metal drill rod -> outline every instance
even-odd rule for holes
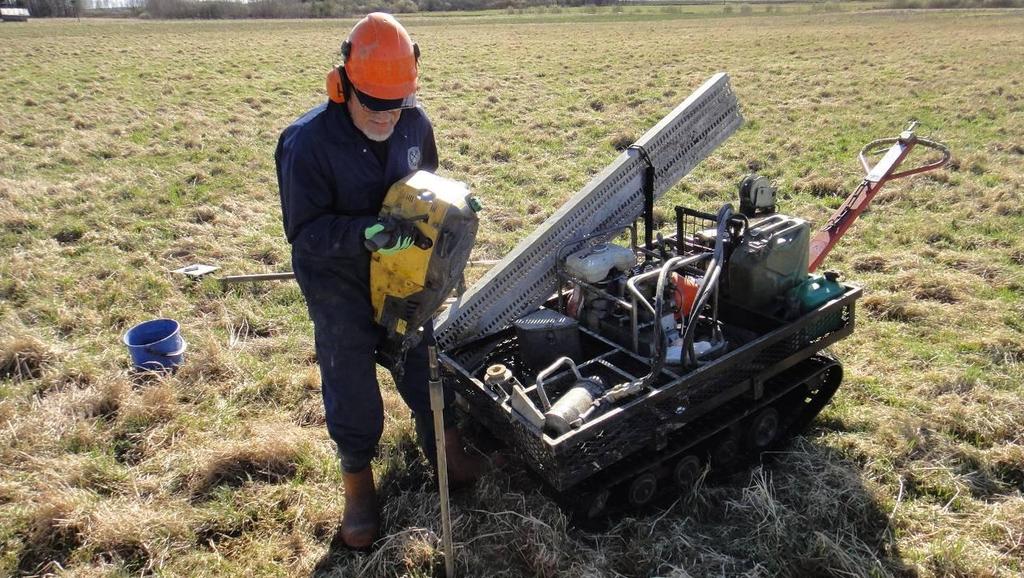
[[[436,345],[428,345],[429,370],[430,374],[429,387],[430,403],[433,414],[434,434],[437,457],[437,469],[441,510],[442,532],[442,538],[445,555],[446,578],[455,578],[451,520],[450,514],[447,464],[444,437],[444,419],[443,415],[444,405],[443,386],[440,376]]]
[[[295,278],[294,272],[283,272],[281,273],[259,274],[253,274],[237,275],[220,277],[218,280],[222,285],[228,285],[249,282],[256,282],[280,280],[290,280]]]
[[[294,272],[282,272],[280,273],[256,274],[251,274],[224,276],[217,279],[222,285],[228,285],[249,282],[257,282],[281,280],[290,280],[295,278]],[[488,267],[497,264],[499,261],[495,259],[479,259],[467,261],[467,267]]]

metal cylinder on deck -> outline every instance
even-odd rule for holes
[[[544,415],[545,419],[544,426],[545,430],[558,436],[562,435],[581,424],[581,416],[591,408],[594,402],[603,392],[604,388],[600,383],[594,380],[587,379],[579,381],[555,402]]]

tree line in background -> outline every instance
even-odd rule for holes
[[[617,4],[616,0],[247,0],[16,0],[15,5],[28,8],[34,17],[70,17],[101,13],[121,13],[125,15],[155,18],[192,18],[205,19],[234,18],[319,18],[356,16],[375,11],[398,13],[409,13],[421,11],[448,11],[526,8]]]
[[[351,17],[378,10],[394,13],[409,13],[421,11],[447,11],[501,9],[515,11],[529,9],[558,11],[561,7],[619,5],[618,0],[248,0],[15,0],[14,5],[28,8],[33,17],[72,17],[90,14],[112,14],[163,19],[286,18],[314,18]],[[1024,7],[1024,0],[890,0],[887,7],[901,9],[928,8],[991,8]],[[733,8],[727,3],[724,12],[731,13]],[[751,10],[739,10],[739,14],[747,14]]]
[[[540,6],[573,6],[615,4],[614,0],[302,0],[250,0],[244,3],[221,0],[146,0],[143,10],[151,18],[321,18],[358,16],[374,11],[381,11],[393,13],[410,13],[422,11],[452,11],[521,8]]]

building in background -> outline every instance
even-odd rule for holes
[[[30,14],[28,9],[11,4],[0,4],[0,19],[4,22],[27,22],[29,18]]]

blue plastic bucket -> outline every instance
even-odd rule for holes
[[[172,319],[156,319],[141,323],[133,327],[125,333],[123,340],[129,351],[133,364],[136,369],[147,371],[165,371],[172,370],[182,363],[187,345],[180,333],[180,324]]]

